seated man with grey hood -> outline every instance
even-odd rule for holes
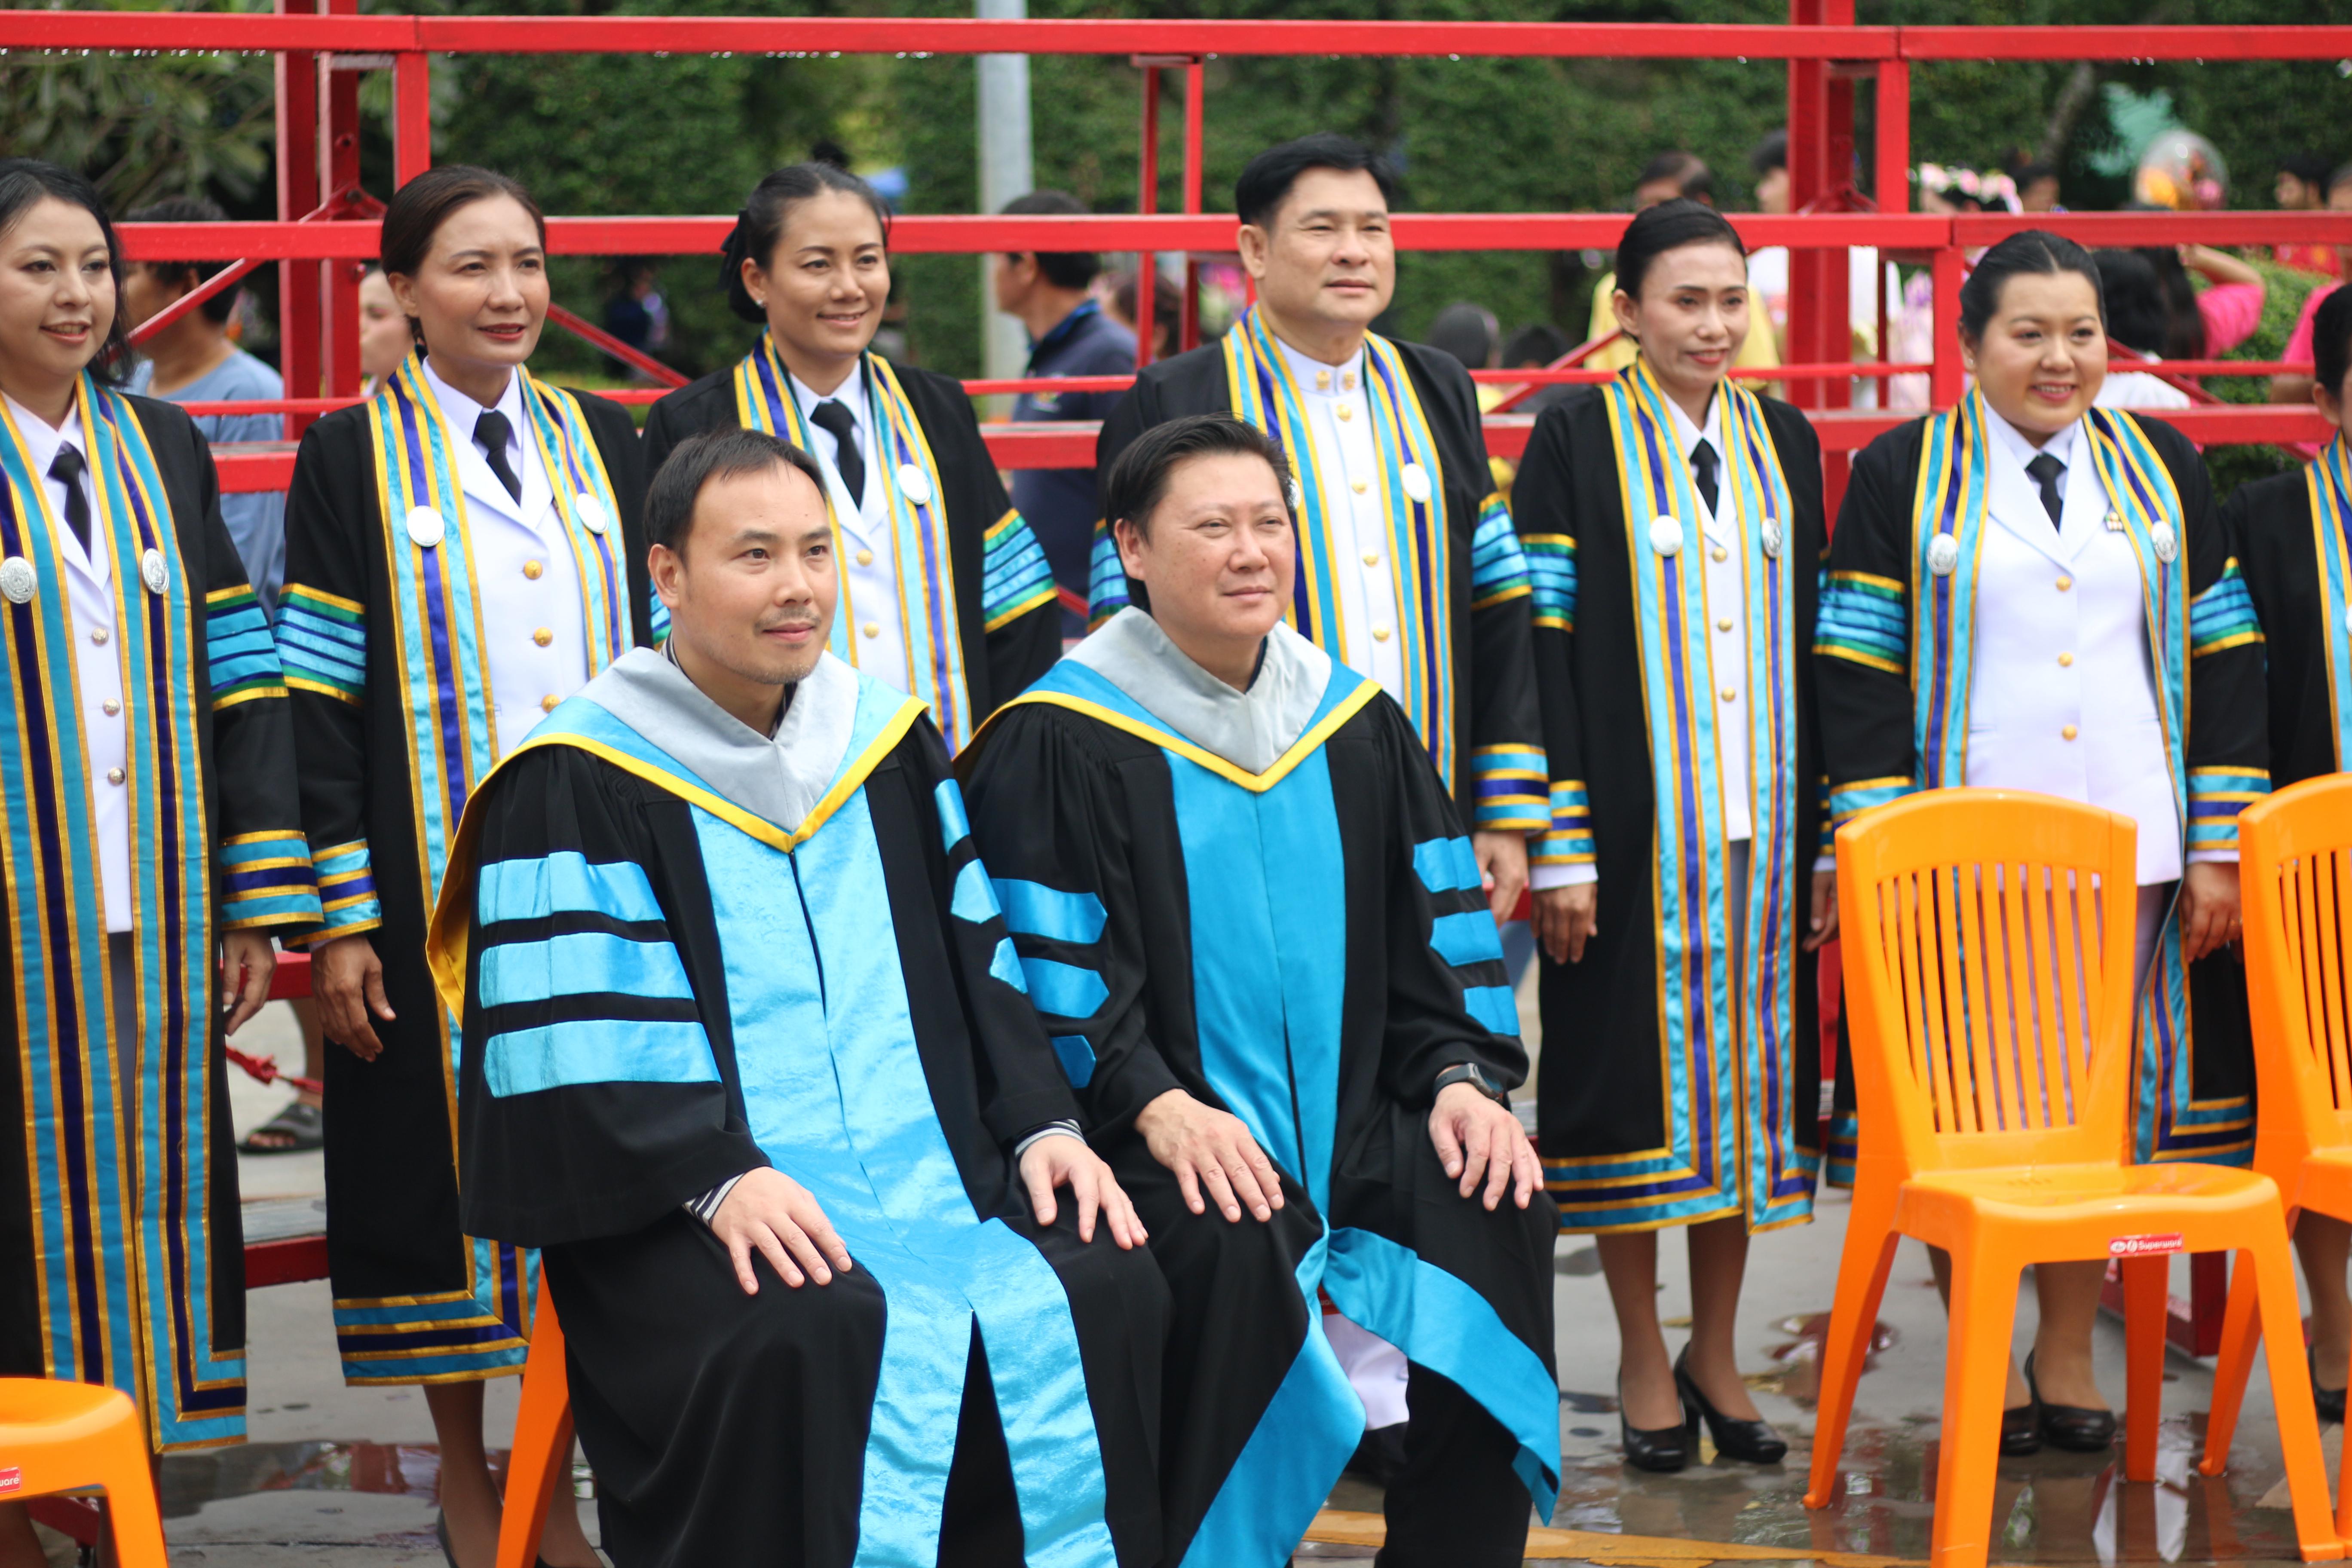
[[[1229,415],[1181,417],[1141,432],[1116,462],[1105,493],[1130,603],[985,726],[963,757],[972,823],[1029,989],[1101,1151],[1137,1206],[1172,1295],[1159,1449],[1167,1563],[1238,1568],[1284,1565],[1358,1444],[1366,1415],[1323,1333],[1318,1290],[1349,1320],[1403,1351],[1411,1378],[1403,1472],[1388,1490],[1386,1565],[1518,1564],[1532,1511],[1549,1515],[1560,1467],[1551,1305],[1553,1215],[1532,1149],[1507,1100],[1528,1069],[1496,932],[1469,837],[1409,719],[1375,682],[1345,668],[1284,623],[1295,592],[1295,492],[1281,448]]]
[[[1145,1568],[1160,1561],[1153,1449],[1166,1293],[1120,1186],[1077,1133],[1078,1105],[1038,1020],[940,738],[921,703],[858,672],[826,650],[838,590],[833,530],[813,459],[772,436],[732,428],[682,442],[653,483],[645,511],[653,583],[673,618],[666,647],[631,651],[551,713],[473,795],[442,890],[430,951],[444,998],[465,1019],[460,1094],[464,1215],[469,1235],[536,1247],[565,1332],[577,1430],[598,1479],[604,1545],[619,1568],[754,1563],[835,1568],[867,1561],[1002,1568],[1025,1562]]]

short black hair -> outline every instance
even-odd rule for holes
[[[1265,460],[1274,471],[1287,512],[1297,521],[1291,500],[1292,472],[1282,447],[1269,435],[1227,413],[1186,416],[1149,428],[1118,457],[1105,484],[1103,516],[1114,523],[1124,519],[1147,536],[1150,519],[1165,496],[1175,470],[1185,463],[1203,457],[1254,456]]]
[[[1467,369],[1485,369],[1494,354],[1499,336],[1499,323],[1492,311],[1472,301],[1456,301],[1439,311],[1424,337],[1424,342],[1451,355]]]
[[[833,190],[863,199],[877,218],[887,251],[890,222],[889,206],[870,184],[841,164],[827,161],[814,161],[780,167],[762,178],[751,192],[722,246],[721,283],[730,311],[746,321],[765,323],[766,310],[753,300],[742,280],[742,262],[753,258],[764,271],[771,268],[791,211],[800,204]]]
[[[1015,258],[1024,254],[1034,255],[1042,275],[1054,286],[1065,289],[1085,289],[1100,270],[1100,259],[1096,252],[1014,251],[1006,254]],[[1086,216],[1089,210],[1074,195],[1063,191],[1047,189],[1030,192],[1007,202],[1001,211],[1003,216]]]
[[[691,532],[695,507],[703,489],[711,480],[756,473],[781,464],[806,475],[822,498],[826,491],[822,472],[812,457],[789,442],[761,431],[738,426],[729,426],[692,436],[677,446],[653,478],[646,495],[644,527],[647,546],[661,545],[682,553],[684,541]]]
[[[1241,224],[1267,228],[1299,178],[1315,168],[1366,173],[1375,181],[1384,202],[1393,205],[1397,198],[1395,172],[1385,159],[1360,142],[1332,132],[1318,132],[1271,147],[1251,159],[1235,184],[1235,213]]]
[[[1788,132],[1782,129],[1770,132],[1750,150],[1748,159],[1752,171],[1759,177],[1775,170],[1787,169]]]
[[[44,199],[53,198],[86,209],[95,220],[107,248],[116,295],[116,308],[110,331],[88,366],[100,380],[118,384],[128,372],[133,353],[120,303],[127,268],[121,246],[98,189],[83,175],[47,161],[23,158],[0,159],[0,236],[15,226],[26,212]]]
[[[2308,185],[2320,188],[2326,185],[2334,168],[2332,162],[2324,154],[2315,151],[2303,151],[2285,154],[2277,160],[2277,172],[2290,174]]]
[[[226,222],[226,213],[215,203],[201,197],[181,197],[152,203],[126,214],[127,222],[168,224]],[[151,259],[144,264],[158,276],[183,281],[191,290],[224,269],[227,263],[213,258]],[[203,301],[197,308],[211,321],[224,324],[231,316],[243,289],[234,285]]]
[[[1506,368],[1549,365],[1576,346],[1567,334],[1550,323],[1538,321],[1526,324],[1513,331],[1503,345],[1502,361]]]
[[[1633,216],[1616,248],[1616,287],[1638,301],[1647,271],[1659,256],[1688,246],[1706,244],[1726,245],[1745,261],[1746,250],[1734,226],[1718,210],[1685,196],[1653,205]]]
[[[2101,300],[2101,321],[2105,324],[2100,269],[2087,250],[2072,239],[2043,230],[2027,230],[2008,236],[1986,251],[1960,289],[1960,333],[1979,341],[1997,311],[2007,283],[2013,276],[2079,274],[2091,283],[2095,298]]]
[[[1643,185],[1670,181],[1675,184],[1679,195],[1703,202],[1714,195],[1713,174],[1706,163],[1696,154],[1684,150],[1672,150],[1654,155],[1643,167],[1634,182],[1636,191]]]
[[[2347,370],[2352,370],[2352,289],[2339,285],[2330,289],[2313,319],[2313,346],[2315,380],[2338,397],[2342,397]]]
[[[2058,169],[2051,163],[2036,161],[2023,163],[2015,170],[2011,177],[2013,184],[2021,194],[2034,184],[2043,180],[2059,180]]]
[[[2167,349],[2168,317],[2164,288],[2156,268],[2148,258],[2133,249],[2103,249],[2094,254],[2108,335],[2113,341],[2142,353],[2163,357]]]

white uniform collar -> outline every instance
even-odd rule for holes
[[[2038,455],[2046,453],[2071,470],[2074,467],[2078,435],[2083,422],[2080,418],[2037,447],[2026,436],[1997,412],[1987,400],[1984,405],[1988,426],[1993,436],[1996,447],[2008,453],[2021,471]]]
[[[1181,736],[1250,773],[1264,773],[1307,731],[1338,667],[1328,655],[1285,624],[1277,623],[1267,638],[1257,675],[1246,691],[1237,690],[1185,655],[1146,612],[1129,605],[1065,656],[1099,674]]]
[[[90,472],[91,454],[79,416],[79,398],[69,405],[63,425],[53,426],[12,396],[0,394],[26,446],[36,481],[45,483],[60,447],[71,444],[85,458],[85,482],[94,501],[96,479]],[[107,582],[110,572],[110,551],[100,551],[93,561],[60,514],[57,544],[68,562],[81,565],[98,582]],[[92,504],[93,527],[98,512]]]
[[[831,393],[819,395],[794,374],[787,371],[787,379],[803,416],[814,426],[813,413],[819,404],[828,401],[840,401],[850,410],[856,429],[863,437],[867,424],[866,411],[868,402],[862,355],[850,374]]]
[[[486,410],[473,396],[457,390],[437,375],[428,356],[422,362],[423,373],[445,418],[452,424],[465,445],[479,455],[482,447],[473,439],[476,424]],[[510,434],[509,459],[516,461],[519,475],[526,426],[522,392],[523,370],[519,366],[511,370],[494,410],[506,417]]]
[[[1298,352],[1269,330],[1266,335],[1277,347],[1300,394],[1332,398],[1349,396],[1363,388],[1365,351],[1361,345],[1349,360],[1335,366]]]

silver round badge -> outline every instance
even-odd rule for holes
[[[428,550],[436,548],[443,540],[446,532],[444,520],[436,509],[425,506],[418,506],[411,509],[404,516],[404,528],[413,542],[418,549]]]
[[[166,565],[160,552],[150,548],[142,555],[141,568],[142,580],[152,594],[160,595],[164,593],[168,583]]]
[[[1400,478],[1402,488],[1412,501],[1419,504],[1427,504],[1433,497],[1433,488],[1427,469],[1416,463],[1409,463],[1402,468]]]
[[[2158,522],[2150,529],[2150,538],[2155,553],[2160,562],[2168,564],[2175,560],[2179,552],[2179,540],[2175,530],[2168,523]]]
[[[1762,550],[1768,558],[1777,559],[1782,547],[1783,538],[1781,528],[1776,517],[1767,515],[1760,531]]]
[[[37,574],[30,562],[24,557],[10,557],[0,563],[0,595],[12,604],[24,605],[34,597],[37,585]]]
[[[910,463],[900,465],[897,470],[897,477],[900,491],[910,504],[917,507],[929,506],[933,499],[932,488],[927,474],[918,466]]]
[[[2347,634],[2352,634],[2352,606],[2347,606],[2345,616],[2346,627]]]
[[[1287,499],[1290,509],[1295,515],[1303,510],[1303,492],[1295,479],[1288,483]]]
[[[1927,553],[1927,563],[1932,573],[1938,576],[1949,576],[1955,572],[1958,562],[1959,550],[1956,540],[1951,535],[1939,533],[1929,543]]]
[[[583,525],[594,534],[603,536],[610,526],[611,520],[604,507],[597,498],[585,492],[581,492],[574,497],[575,510]]]
[[[1670,515],[1662,515],[1653,520],[1649,531],[1649,541],[1654,552],[1662,556],[1674,556],[1682,550],[1684,540],[1683,530],[1679,521]]]

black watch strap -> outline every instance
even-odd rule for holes
[[[1433,1096],[1457,1083],[1466,1083],[1486,1097],[1506,1106],[1509,1103],[1507,1090],[1493,1080],[1475,1064],[1461,1063],[1443,1069],[1434,1079]]]

